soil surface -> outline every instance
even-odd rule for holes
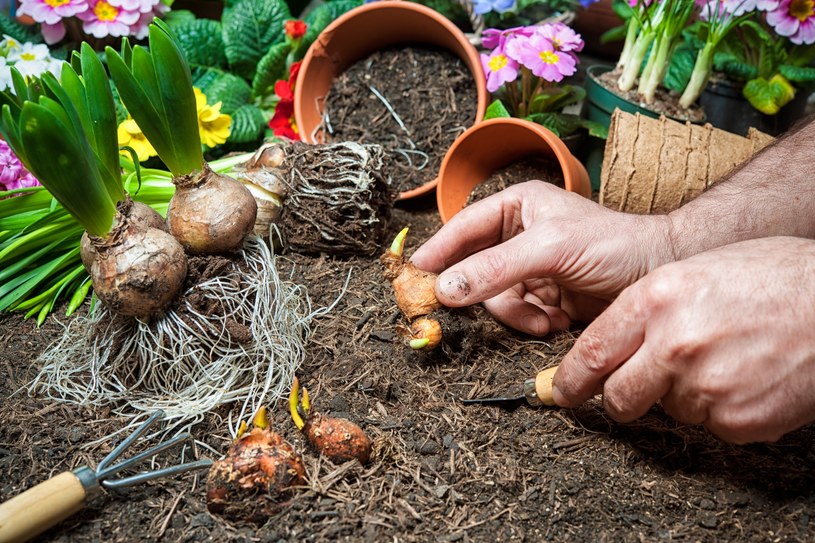
[[[350,141],[381,144],[392,158],[393,190],[398,193],[418,187],[435,179],[445,152],[457,136],[473,124],[476,115],[477,97],[471,73],[462,60],[446,51],[414,47],[378,51],[353,65],[335,80],[326,97],[323,130],[329,141]]]
[[[278,514],[260,526],[211,515],[206,508],[202,473],[154,481],[130,489],[108,492],[38,540],[51,542],[208,541],[401,541],[815,541],[815,428],[808,427],[788,435],[778,443],[736,447],[721,442],[699,427],[679,426],[656,407],[634,424],[617,424],[605,416],[598,398],[575,410],[520,407],[510,412],[493,406],[463,405],[459,399],[519,392],[522,380],[560,361],[580,330],[537,338],[521,336],[493,322],[480,310],[481,330],[465,350],[418,357],[404,346],[394,328],[402,322],[376,256],[345,259],[288,255],[278,261],[282,273],[307,286],[314,307],[326,307],[342,295],[333,310],[315,319],[305,363],[298,373],[311,394],[315,410],[357,421],[375,442],[373,459],[365,468],[353,462],[337,466],[315,455],[287,418],[285,402],[270,407],[273,427],[303,453],[308,482]],[[122,425],[108,411],[61,404],[18,391],[38,373],[37,355],[63,330],[53,317],[41,328],[15,314],[0,317],[0,502],[58,473],[82,465],[95,465],[111,447],[111,442],[90,444]],[[432,198],[395,209],[390,235],[409,224],[408,253],[441,226]],[[231,406],[224,406],[192,430],[201,442],[222,454],[230,444],[225,420]],[[215,456],[200,446],[202,456]]]
[[[645,108],[660,115],[664,115],[675,120],[688,121],[695,123],[702,122],[705,117],[704,109],[697,106],[687,109],[681,108],[678,104],[679,96],[680,95],[661,86],[657,88],[656,96],[653,103],[649,104],[642,102],[636,85],[630,91],[622,92],[617,85],[621,72],[617,69],[604,73],[596,79],[603,87],[640,107]]]
[[[474,188],[467,201],[468,205],[494,194],[512,185],[530,180],[539,180],[551,183],[562,188],[564,187],[564,180],[561,167],[556,159],[545,157],[531,157],[514,163],[494,172],[485,180]]]

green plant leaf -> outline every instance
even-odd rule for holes
[[[601,123],[596,122],[585,119],[581,119],[581,126],[587,129],[590,136],[596,137],[602,139],[607,139],[609,127]]]
[[[308,25],[307,32],[293,54],[293,58],[297,60],[302,59],[311,45],[317,38],[322,31],[334,20],[346,12],[362,5],[362,0],[336,0],[319,5],[310,11],[303,21]]]
[[[7,35],[22,43],[27,42],[40,43],[44,40],[36,25],[24,25],[12,19],[4,14],[0,19],[0,33]]]
[[[714,70],[726,74],[729,79],[736,81],[746,81],[758,77],[758,69],[750,63],[741,59],[734,54],[726,53],[716,53],[714,56]]]
[[[780,65],[779,70],[780,74],[790,81],[797,83],[807,83],[815,81],[815,67],[809,66]]]
[[[262,97],[273,93],[275,81],[287,78],[287,57],[291,49],[289,43],[281,43],[272,46],[260,61],[252,83],[252,89],[256,97]]]
[[[775,115],[779,110],[782,107],[792,100],[795,94],[795,90],[783,76],[777,74],[769,80],[759,77],[747,82],[743,90],[743,94],[756,109],[767,115]]]
[[[690,44],[681,44],[674,52],[670,59],[663,85],[670,90],[681,93],[687,86],[690,80],[695,65],[698,49]]]
[[[173,175],[188,174],[201,169],[204,162],[199,133],[196,103],[192,85],[191,73],[182,53],[168,29],[157,20],[149,29],[149,42],[156,76],[158,80],[161,97],[165,112],[166,124],[172,131],[172,141],[180,167],[180,171],[173,171]]]
[[[546,113],[537,113],[526,117],[526,119],[539,124],[550,130],[557,136],[562,137],[572,134],[580,128],[582,124],[582,120],[578,115],[548,112]]]
[[[192,11],[183,9],[173,9],[164,15],[164,21],[174,32],[178,26],[193,21],[198,20],[196,16]]]
[[[283,40],[284,36],[283,26],[285,21],[291,17],[287,6],[283,0],[240,0],[233,6],[227,9],[222,18],[225,53],[231,68],[247,80],[252,80],[258,63],[271,46]]]
[[[92,126],[91,132],[88,136],[92,146],[101,164],[109,174],[109,178],[117,187],[110,186],[111,196],[117,195],[121,200],[124,196],[119,169],[117,131],[116,110],[106,71],[95,51],[84,41],[81,47],[81,57],[82,75],[84,82],[86,100],[85,104]]]
[[[107,46],[106,51],[110,73],[122,101],[146,137],[150,142],[166,165],[172,171],[180,171],[181,167],[175,158],[175,154],[168,130],[162,118],[143,87],[138,82],[125,64],[124,60],[111,48]]]
[[[243,79],[231,73],[225,72],[200,91],[206,95],[208,104],[213,104],[220,101],[222,104],[221,112],[228,114],[232,114],[241,107],[249,103],[251,99],[252,90],[248,83]]]
[[[266,119],[262,111],[257,107],[251,104],[247,104],[236,110],[232,115],[232,122],[230,135],[228,141],[232,143],[246,143],[255,141],[260,139],[262,133],[267,124]]]
[[[488,106],[485,112],[484,120],[495,118],[506,118],[511,117],[511,115],[501,100],[495,100]]]
[[[224,47],[221,22],[207,19],[194,19],[171,25],[172,30],[174,34],[178,45],[192,70],[198,67],[208,67],[227,68],[228,63]]]
[[[22,144],[30,157],[47,157],[47,160],[40,159],[29,165],[30,170],[69,213],[74,216],[87,231],[94,235],[103,236],[110,230],[115,209],[115,203],[111,199],[95,167],[87,161],[88,154],[87,143],[77,142],[75,137],[66,137],[71,131],[64,118],[60,119],[42,105],[29,102],[24,105],[20,119],[20,132]]]

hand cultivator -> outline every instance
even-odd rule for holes
[[[81,510],[85,503],[101,493],[103,487],[108,490],[128,487],[158,478],[177,475],[189,471],[211,467],[212,462],[208,458],[124,477],[116,478],[118,474],[177,445],[191,440],[191,435],[186,433],[159,444],[128,459],[115,463],[151,426],[163,416],[162,410],[153,414],[101,461],[95,470],[85,466],[61,473],[9,500],[0,505],[0,543],[12,543],[26,541]]]

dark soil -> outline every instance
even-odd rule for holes
[[[775,443],[736,447],[722,443],[701,428],[678,425],[656,407],[636,423],[621,425],[608,420],[596,399],[575,410],[519,408],[508,412],[495,407],[462,405],[458,399],[518,392],[522,380],[560,361],[578,331],[539,338],[522,337],[479,314],[482,332],[472,340],[468,355],[452,351],[417,357],[403,345],[394,328],[402,322],[376,257],[336,258],[289,255],[279,261],[284,273],[307,286],[315,307],[330,305],[340,294],[349,271],[349,286],[333,311],[317,319],[300,375],[311,393],[315,410],[357,421],[375,442],[373,459],[365,468],[353,462],[337,466],[315,455],[288,419],[284,402],[271,407],[272,426],[304,454],[308,485],[294,493],[282,511],[260,526],[211,515],[206,509],[202,474],[166,479],[106,494],[39,539],[59,542],[200,541],[419,541],[811,541],[815,539],[815,427],[804,428]],[[85,464],[95,465],[111,447],[111,443],[90,443],[122,426],[108,411],[63,404],[18,392],[38,371],[37,356],[62,329],[53,317],[40,329],[17,315],[0,316],[0,502],[60,472]],[[390,237],[403,225],[411,226],[408,253],[441,225],[434,207],[428,200],[395,211]],[[199,441],[224,454],[229,445],[225,406],[192,429]],[[215,456],[201,447],[200,455]]]
[[[552,158],[535,156],[521,160],[494,172],[485,180],[475,187],[468,198],[466,206],[507,188],[512,185],[531,180],[539,180],[551,183],[562,188],[565,186],[561,168],[557,160]]]
[[[687,109],[678,106],[679,94],[660,86],[657,90],[654,102],[650,104],[643,103],[635,85],[631,90],[622,93],[619,88],[617,82],[620,76],[620,71],[615,69],[599,76],[596,80],[605,88],[631,102],[660,115],[664,115],[675,120],[697,123],[704,121],[705,117],[704,109],[697,106]]]
[[[326,97],[324,131],[330,141],[352,141],[381,144],[393,160],[394,191],[401,192],[413,189],[431,181],[436,177],[445,152],[456,138],[475,121],[477,94],[471,73],[463,61],[449,52],[415,47],[379,51],[353,65],[334,82]]]

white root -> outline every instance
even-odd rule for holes
[[[305,288],[280,277],[276,268],[274,255],[262,241],[250,236],[241,251],[246,265],[241,269],[234,263],[230,272],[196,285],[187,292],[181,306],[150,322],[116,318],[99,303],[87,315],[71,319],[60,339],[41,355],[42,370],[29,387],[29,393],[42,392],[52,399],[83,405],[110,406],[113,413],[129,420],[128,427],[137,424],[156,409],[164,409],[168,423],[161,435],[167,435],[191,427],[219,405],[235,402],[239,409],[235,421],[243,420],[263,405],[269,405],[287,394],[295,372],[303,360],[312,318],[332,308],[313,311]],[[196,311],[186,298],[194,290],[206,304],[217,304],[216,315],[205,316]],[[251,332],[251,339],[240,342],[229,333],[229,323],[245,323]]]

